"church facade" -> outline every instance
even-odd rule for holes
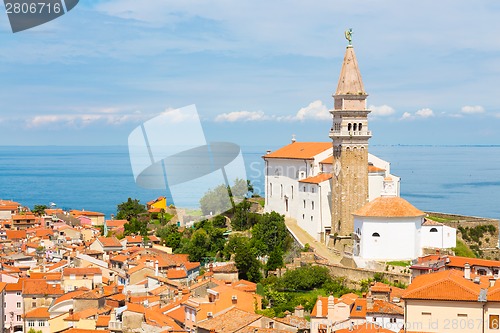
[[[349,44],[345,54],[336,91],[333,95],[334,107],[331,111],[333,122],[329,132],[330,142],[297,142],[293,138],[291,143],[273,152],[269,152],[263,156],[265,163],[265,212],[275,211],[296,220],[298,225],[315,239],[331,246],[337,245],[346,254],[374,260],[385,260],[412,259],[421,255],[424,247],[443,248],[455,247],[457,230],[425,220],[425,214],[400,197],[400,178],[391,174],[390,163],[368,153],[368,142],[372,135],[368,125],[367,93],[364,88],[353,47]]]

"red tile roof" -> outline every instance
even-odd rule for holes
[[[46,280],[40,279],[26,279],[23,283],[23,294],[28,295],[61,295],[65,292],[62,290],[60,285],[56,284],[49,284]]]
[[[7,239],[12,240],[26,239],[27,238],[27,234],[26,230],[7,230],[5,231],[7,238]]]
[[[402,297],[404,299],[440,300],[459,301],[473,301],[477,302],[482,286],[464,278],[463,276],[463,272],[456,270],[447,270],[430,274],[426,274],[416,277],[404,293]]]
[[[122,245],[119,240],[115,237],[100,237],[98,238],[99,242],[104,246],[102,247],[122,247]]]
[[[100,268],[96,267],[77,267],[73,268],[64,268],[63,273],[64,276],[68,276],[73,275],[78,276],[91,275],[102,275],[102,272]]]
[[[125,220],[106,220],[106,224],[108,228],[124,227],[123,226],[129,221]]]
[[[265,159],[272,158],[295,159],[313,159],[317,155],[327,150],[331,150],[333,146],[331,142],[294,142],[271,153],[267,154],[262,157]]]
[[[412,205],[404,199],[399,197],[379,197],[365,205],[352,214],[356,216],[379,217],[416,217],[425,216],[425,213],[421,211]]]
[[[306,178],[301,180],[299,180],[299,182],[304,183],[319,184],[332,178],[332,174],[328,173],[322,173],[315,176]]]
[[[236,308],[235,307],[227,312],[207,320],[198,323],[198,327],[203,329],[207,331],[211,331],[215,333],[230,333],[235,332],[243,328],[256,321],[262,317],[262,315],[253,314]]]
[[[465,264],[468,263],[471,267],[474,266],[496,267],[500,267],[500,261],[495,260],[491,260],[476,258],[472,258],[456,256],[448,256],[446,257],[450,260],[449,261],[446,265],[450,267],[457,267],[464,268]]]
[[[39,307],[27,312],[24,316],[24,318],[36,319],[41,318],[47,319],[50,318],[50,315],[47,307]]]
[[[367,306],[367,302],[366,298],[359,298],[357,299],[356,299],[352,308],[350,315],[351,318],[361,318],[365,319],[366,318]]]
[[[187,276],[186,271],[185,271],[182,269],[169,269],[167,272],[167,278],[170,279],[179,279],[186,278]]]

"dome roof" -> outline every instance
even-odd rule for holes
[[[353,213],[353,215],[357,216],[376,217],[420,217],[425,215],[425,213],[415,207],[407,201],[399,197],[391,196],[385,197],[379,197],[368,203]]]

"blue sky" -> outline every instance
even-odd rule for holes
[[[500,3],[489,1],[284,1],[251,1],[83,0],[73,10],[58,19],[33,29],[12,34],[4,10],[0,14],[0,136],[2,145],[126,145],[129,133],[144,121],[168,110],[196,103],[208,140],[231,141],[242,145],[277,146],[288,143],[294,133],[299,141],[326,141],[331,123],[328,111],[333,105],[331,94],[335,91],[345,48],[344,29],[353,28],[353,42],[371,107],[370,126],[374,134],[370,144],[500,144],[500,107],[498,98],[500,86]]]

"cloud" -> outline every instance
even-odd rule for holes
[[[478,105],[474,106],[464,106],[461,108],[461,112],[465,114],[475,114],[484,113],[485,111],[485,109],[481,106]]]
[[[413,114],[409,112],[404,112],[400,119],[401,120],[408,120],[423,119],[428,118],[436,116],[435,115],[432,109],[428,108],[424,108],[417,111]]]
[[[433,110],[432,110],[429,108],[424,108],[419,110],[414,114],[418,117],[425,118],[433,117],[435,116]]]
[[[216,122],[227,122],[248,121],[257,121],[266,120],[270,118],[261,111],[235,111],[233,112],[225,113],[217,115],[215,119]]]
[[[370,105],[369,108],[371,111],[370,115],[375,116],[387,116],[391,115],[395,113],[395,110],[391,107],[385,104],[380,106]]]
[[[217,115],[214,120],[217,122],[226,122],[249,121],[260,121],[264,120],[279,121],[294,121],[317,120],[331,120],[331,115],[326,106],[319,100],[315,100],[305,107],[301,108],[294,116],[290,116],[267,115],[262,111],[236,111]]]
[[[332,118],[331,114],[329,112],[327,107],[319,100],[317,100],[312,102],[306,107],[300,109],[295,116],[293,120],[298,120],[302,121],[307,119],[320,120],[328,120]]]

